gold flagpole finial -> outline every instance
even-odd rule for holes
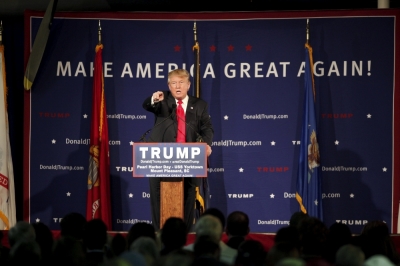
[[[0,45],[2,45],[2,37],[3,31],[2,20],[0,23]]]
[[[310,33],[309,32],[310,28],[309,23],[309,19],[307,19],[306,32],[306,43],[308,44],[309,43]]]
[[[197,42],[197,31],[196,22],[194,22],[194,29],[193,27],[194,35],[194,41]]]
[[[98,34],[98,43],[99,45],[102,44],[101,33],[102,29],[101,28],[101,24],[99,19]]]

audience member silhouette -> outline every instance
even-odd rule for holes
[[[43,265],[39,262],[41,262],[41,258],[40,249],[39,245],[37,244],[35,240],[27,239],[22,239],[15,242],[10,251],[10,265],[13,266],[29,265],[36,266]]]
[[[193,266],[201,266],[205,265],[212,266],[221,266],[226,265],[219,260],[220,256],[220,251],[219,240],[217,241],[212,237],[206,235],[202,235],[204,236],[197,237],[194,246],[194,257]]]
[[[366,260],[371,257],[375,255],[383,255],[395,264],[400,264],[399,256],[397,252],[390,236],[389,229],[385,222],[379,221],[371,221],[366,224],[363,229],[359,239],[360,241],[361,247],[365,255]]]
[[[127,251],[127,243],[126,238],[120,233],[116,233],[118,234],[115,234],[111,241],[111,245],[110,246],[112,257],[116,257],[120,256],[123,252]]]
[[[85,217],[82,214],[78,213],[70,213],[66,215],[65,215],[61,221],[60,224],[61,236],[70,236],[76,239],[77,240],[82,240],[83,236],[83,231],[85,226],[87,222]]]
[[[174,251],[182,248],[186,244],[187,236],[187,227],[183,219],[175,217],[171,217],[166,220],[163,226],[161,232],[161,241],[163,246],[160,252],[160,256],[164,256]]]
[[[18,242],[22,240],[31,241],[35,241],[36,236],[35,231],[32,225],[27,222],[23,221],[18,221],[15,226],[11,227],[9,231],[8,232],[8,237],[10,248],[11,249]]]
[[[308,218],[309,216],[308,214],[301,212],[303,211],[297,211],[299,212],[295,212],[291,215],[289,223],[290,226],[299,227],[299,225],[303,219]]]
[[[278,242],[268,251],[267,258],[267,265],[269,266],[273,266],[277,264],[280,261],[285,258],[299,258],[300,256],[298,247],[292,242]]]
[[[138,238],[132,243],[130,247],[130,251],[137,252],[143,256],[145,259],[148,266],[153,265],[158,261],[159,257],[159,250],[155,241],[155,239],[148,237],[143,236]]]
[[[35,239],[38,244],[40,248],[41,254],[41,264],[44,265],[49,265],[51,264],[51,260],[53,245],[54,244],[53,235],[51,231],[48,226],[41,222],[39,222],[32,224],[32,225],[34,229],[36,237]]]
[[[215,216],[210,214],[206,214],[207,211],[200,217],[195,226],[196,239],[202,236],[207,236],[215,242],[219,242],[220,252],[220,261],[229,265],[233,265],[237,254],[237,250],[228,247],[225,243],[221,241],[222,233],[222,227],[221,220]],[[183,248],[191,251],[194,251],[194,243],[189,245]],[[212,211],[214,212],[217,210],[215,209]]]
[[[278,230],[275,236],[274,241],[275,244],[283,242],[287,242],[293,244],[299,251],[300,249],[300,244],[299,233],[297,228],[293,226],[286,226],[288,227],[283,227]]]
[[[238,249],[238,254],[236,258],[235,265],[238,266],[262,266],[266,264],[266,259],[267,253],[264,248],[264,247],[259,241],[253,240],[246,240],[242,243],[241,243]]]
[[[145,236],[149,237],[155,240],[156,240],[156,236],[154,227],[151,224],[140,222],[132,225],[128,233],[127,237],[127,241],[128,249],[129,249],[131,245],[136,239],[140,237]]]
[[[83,243],[86,250],[86,265],[98,265],[104,261],[105,253],[105,246],[107,242],[107,227],[105,223],[100,219],[94,219],[86,223],[84,228],[83,235]]]
[[[239,245],[244,241],[250,230],[249,225],[249,219],[247,214],[241,211],[234,211],[228,215],[227,220],[226,229],[226,233],[228,237],[227,245],[232,248],[234,249],[238,249]]]
[[[314,217],[307,217],[302,220],[299,225],[299,231],[301,250],[301,257],[309,264],[319,264],[323,265],[326,261],[322,255],[324,254],[326,246],[328,233],[328,228],[318,219]]]
[[[85,253],[84,248],[82,242],[71,236],[63,236],[56,241],[53,251],[52,265],[63,266],[85,266]]]
[[[355,246],[351,244],[346,244],[342,246],[341,246],[336,253],[335,258],[335,266],[361,266],[363,265],[365,260],[365,256],[363,252],[360,247]]]
[[[352,240],[352,235],[350,229],[347,225],[340,223],[335,223],[330,226],[327,239],[327,245],[325,250],[325,254],[324,256],[327,261],[331,263],[334,263],[336,254],[340,247],[344,246],[342,245],[350,244]]]

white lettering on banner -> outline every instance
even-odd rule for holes
[[[363,61],[361,60],[359,61],[351,61],[351,76],[363,76]],[[324,62],[320,61],[316,61],[314,64],[314,68],[313,70],[314,74],[316,77],[320,77],[325,75],[325,69],[323,68]],[[329,68],[327,76],[331,76],[334,72],[336,76],[341,76],[340,71],[337,65],[336,61],[332,61],[329,67]],[[305,63],[306,62],[302,62],[298,72],[297,77],[299,77],[304,73]],[[347,77],[347,61],[343,61],[342,75]],[[371,60],[367,60],[367,75],[370,76]]]
[[[290,66],[290,62],[255,62],[252,64],[246,62],[236,63],[229,62],[225,64],[223,72],[226,78],[236,78],[238,73],[238,78],[287,78],[287,70]],[[326,68],[323,61],[315,61],[313,70],[315,77],[320,77],[324,76],[327,69],[327,76],[345,77],[349,75],[354,76],[371,76],[371,70],[372,60],[344,61],[343,62],[331,61]],[[164,74],[178,68],[177,63],[160,63],[136,63],[136,78],[152,78],[152,72],[157,80],[166,78]],[[81,60],[72,66],[70,61],[58,61],[57,64],[56,76],[64,76],[71,77],[74,69],[74,77],[87,77],[87,71],[83,62]],[[122,68],[121,78],[127,77],[134,78],[130,63],[125,62]],[[113,78],[112,70],[113,62],[104,62],[104,78]],[[216,78],[212,63],[207,63],[203,78],[211,77]],[[301,62],[296,77],[300,77],[304,74],[305,62]],[[89,63],[89,77],[93,77],[93,62]],[[189,69],[193,77],[193,64]],[[186,70],[186,65],[184,62],[181,67]],[[351,68],[351,73],[348,73],[348,68]]]
[[[255,196],[252,194],[228,194],[228,197],[231,198],[251,198]]]
[[[260,225],[289,225],[289,221],[281,220],[273,219],[275,220],[258,220],[257,224]]]
[[[80,171],[85,170],[85,167],[81,166],[74,166],[56,165],[43,165],[41,163],[39,169],[42,170],[67,170],[71,171],[73,170]]]
[[[125,172],[129,171],[127,172],[131,172],[133,171],[133,167],[120,166],[116,166],[117,173],[118,172]]]
[[[150,198],[150,193],[142,192],[142,198]]]
[[[117,224],[130,224],[141,223],[145,223],[152,224],[152,221],[148,220],[132,219],[116,219]]]
[[[284,192],[284,198],[295,198],[295,193],[290,193]]]
[[[189,159],[189,150],[190,152],[190,158],[193,159],[197,156],[200,155],[200,148],[196,147],[191,147],[190,149],[187,147],[169,147],[169,153],[167,147],[163,147],[165,148],[162,148],[162,152],[163,158],[167,159],[171,159],[173,156],[175,152],[176,154],[176,158],[179,159]],[[160,159],[161,148],[157,147],[151,147],[150,150],[150,156],[153,160],[155,158]],[[142,159],[146,159],[147,153],[150,149],[147,147],[139,147],[139,151],[141,152],[141,157]]]
[[[368,223],[368,220],[336,220],[337,223],[340,223],[348,225],[364,225]]]
[[[89,138],[87,139],[72,139],[66,138],[66,144],[74,144],[81,145],[79,144],[88,145],[90,144],[90,140]]]

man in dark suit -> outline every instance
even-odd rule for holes
[[[208,157],[211,153],[211,144],[213,136],[213,130],[210,117],[208,111],[208,105],[204,100],[187,95],[190,87],[189,72],[183,69],[176,69],[168,73],[168,83],[169,91],[158,91],[144,101],[143,106],[144,109],[155,114],[155,124],[148,140],[151,142],[197,142],[201,141],[207,143],[207,148],[206,150]],[[184,219],[189,231],[193,224],[195,200],[195,189],[200,180],[193,178],[184,178]],[[156,230],[160,229],[160,178],[149,178],[150,182],[150,197],[152,209],[152,218],[153,224]]]

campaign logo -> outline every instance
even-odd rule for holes
[[[152,221],[150,220],[131,219],[116,219],[116,223],[119,224],[130,224],[143,223],[152,224]]]
[[[254,196],[254,194],[228,194],[228,198],[242,199],[242,198],[246,199],[253,198]]]
[[[118,173],[119,172],[131,172],[133,171],[133,167],[119,166],[115,166],[115,167]]]
[[[70,113],[56,112],[39,112],[39,117],[43,118],[47,118],[60,119],[68,118],[70,117]]]
[[[349,225],[358,225],[363,226],[367,224],[368,222],[368,220],[336,220],[336,223],[339,223]]]
[[[257,172],[263,172],[276,173],[280,173],[289,171],[289,167],[287,166],[260,166],[258,167],[257,168]]]
[[[353,114],[351,113],[325,113],[321,114],[321,117],[325,119],[349,119],[353,117]]]

